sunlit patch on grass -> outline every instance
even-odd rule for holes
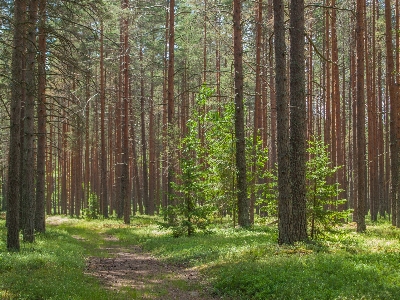
[[[0,290],[0,299],[4,300],[8,300],[15,299],[18,297],[14,294],[13,294],[6,290]]]
[[[399,245],[399,241],[393,240],[389,240],[377,238],[371,238],[367,240],[366,240],[364,244],[364,247],[370,252],[374,253],[378,252],[378,253],[382,252],[386,252],[399,253],[400,251]]]

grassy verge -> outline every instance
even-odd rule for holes
[[[383,222],[376,224],[369,224],[367,233],[358,235],[350,224],[316,242],[291,246],[280,246],[276,245],[277,233],[276,228],[265,226],[256,226],[251,230],[234,229],[221,225],[212,229],[213,234],[174,238],[167,232],[159,231],[155,217],[134,217],[130,226],[123,225],[121,221],[90,221],[69,219],[56,226],[49,226],[46,234],[37,236],[37,240],[33,245],[23,244],[21,253],[10,253],[6,252],[4,220],[0,225],[0,299],[124,299],[131,291],[117,294],[106,290],[93,278],[84,274],[85,262],[84,258],[88,256],[104,256],[108,254],[101,248],[113,244],[128,248],[133,245],[138,245],[169,262],[198,267],[210,281],[217,297],[237,299],[400,299],[400,231]],[[105,240],[98,237],[103,235],[118,236],[118,240]]]
[[[251,230],[244,230],[220,227],[213,229],[214,233],[209,235],[200,235],[190,238],[174,238],[167,234],[160,234],[156,225],[139,226],[135,228],[116,229],[110,228],[108,232],[119,237],[122,242],[128,244],[141,244],[143,248],[171,262],[198,266],[210,280],[217,295],[234,299],[372,299],[400,299],[400,231],[382,220],[379,224],[368,224],[368,231],[364,234],[356,234],[354,224],[348,224],[334,232],[328,234],[317,242],[298,244],[294,246],[280,246],[276,244],[277,232],[273,227],[257,226]]]
[[[103,288],[97,280],[90,276],[84,274],[85,266],[85,257],[99,249],[99,243],[94,240],[95,233],[91,230],[85,229],[80,229],[86,222],[82,221],[72,220],[62,226],[48,226],[45,234],[36,235],[36,240],[35,244],[22,243],[20,253],[9,253],[6,249],[6,233],[4,220],[0,220],[0,299],[93,299],[127,299],[122,295],[116,294]],[[82,239],[71,236],[78,233],[83,235]],[[69,227],[71,232],[65,229]]]

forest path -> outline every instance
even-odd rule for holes
[[[198,270],[180,265],[173,264],[162,261],[158,258],[146,253],[138,246],[120,247],[118,244],[118,238],[106,234],[103,238],[106,246],[102,250],[107,251],[109,257],[88,257],[86,264],[86,273],[99,278],[100,282],[106,287],[118,293],[125,293],[128,299],[176,299],[180,300],[215,299],[211,294],[211,288],[200,274]]]

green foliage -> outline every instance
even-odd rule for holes
[[[383,299],[391,300],[400,299],[400,262],[398,258],[400,254],[400,231],[383,220],[368,225],[368,231],[362,235],[356,235],[352,224],[344,225],[335,232],[327,232],[324,239],[310,243],[300,243],[293,246],[276,246],[277,232],[275,227],[255,225],[251,230],[234,229],[225,222],[218,226],[212,225],[213,235],[198,234],[190,238],[182,237],[178,242],[167,233],[158,231],[157,217],[137,216],[132,218],[132,224],[127,226],[116,220],[105,221],[62,218],[63,222],[56,226],[49,226],[47,233],[37,237],[35,244],[22,245],[21,253],[8,253],[6,249],[4,220],[0,221],[0,299],[134,299],[151,298],[156,295],[154,291],[137,292],[127,287],[121,289],[118,293],[101,288],[97,281],[84,273],[85,267],[84,257],[108,255],[103,248],[119,246],[128,249],[136,245],[158,257],[166,263],[200,267],[203,276],[208,279],[216,295],[223,299]],[[114,241],[106,241],[100,237],[110,235],[117,237]],[[157,282],[157,292],[162,292],[165,286]],[[82,237],[76,240],[73,236]]]
[[[327,147],[320,138],[314,137],[309,142],[309,146],[307,150],[311,157],[307,163],[307,168],[306,177],[308,182],[307,187],[307,207],[308,221],[311,234],[311,238],[315,238],[316,236],[324,231],[332,229],[333,226],[337,225],[346,218],[349,213],[348,209],[340,211],[337,209],[347,201],[344,199],[338,199],[339,194],[343,191],[335,180],[335,174],[342,166],[332,167]],[[331,181],[335,183],[328,183]]]
[[[234,105],[230,103],[223,106],[220,113],[217,109],[210,109],[205,117],[207,124],[205,140],[205,144],[207,148],[204,153],[208,154],[204,158],[207,164],[206,185],[206,198],[213,202],[219,215],[222,216],[230,212],[234,214],[236,206],[236,194],[235,190],[236,184],[235,145],[234,134]]]
[[[96,193],[95,193],[91,191],[89,193],[88,204],[87,209],[86,207],[83,211],[83,213],[86,219],[90,220],[99,218],[100,214],[99,209],[99,198]]]
[[[260,205],[260,211],[267,216],[277,216],[277,177],[274,170],[271,171],[267,169],[268,159],[268,148],[264,148],[260,136],[258,136],[256,145],[252,145],[253,141],[248,138],[248,145],[247,149],[255,149],[252,151],[248,150],[246,154],[248,162],[254,161],[256,166],[255,171],[251,168],[248,168],[248,172],[249,191],[254,191],[256,198],[256,205]],[[259,181],[255,181],[258,177]]]
[[[64,229],[48,226],[46,234],[37,234],[35,244],[22,244],[20,253],[13,253],[7,252],[5,243],[6,235],[4,220],[0,220],[0,299],[80,299],[84,300],[89,299],[125,299],[125,298],[103,288],[96,279],[85,274],[85,258],[88,254],[86,248],[83,247],[82,242],[75,239]],[[97,246],[95,251],[99,252]]]
[[[199,125],[204,123],[204,114],[200,114],[198,108],[204,106],[206,102],[213,94],[213,90],[203,86],[196,98],[196,106],[192,114],[192,118],[186,122],[188,133],[182,140],[179,149],[181,153],[180,162],[181,172],[177,177],[177,182],[174,183],[175,197],[177,204],[167,208],[165,212],[168,216],[174,216],[173,220],[166,223],[160,223],[161,228],[171,228],[175,238],[183,235],[192,236],[198,230],[206,230],[209,223],[209,216],[213,211],[213,207],[205,202],[206,182],[205,184],[206,171],[204,155],[205,151],[204,147],[201,143],[198,133],[198,129]]]
[[[362,235],[354,235],[355,229],[351,224],[345,225],[335,232],[327,232],[323,239],[309,243],[302,243],[291,246],[276,246],[277,232],[275,227],[261,226],[257,225],[251,230],[236,229],[227,227],[228,223],[212,227],[214,234],[210,235],[199,234],[191,238],[183,237],[178,242],[168,234],[160,234],[155,224],[146,226],[118,229],[109,229],[109,232],[119,237],[126,245],[139,243],[143,248],[168,262],[200,267],[204,274],[211,282],[215,294],[223,299],[377,299],[400,299],[400,262],[397,258],[400,254],[400,233],[388,223],[382,222],[378,224],[369,224],[367,233]]]
[[[205,230],[213,216],[223,217],[229,214],[233,219],[235,224],[237,202],[236,191],[236,167],[235,158],[236,152],[235,145],[234,124],[235,108],[232,102],[225,104],[217,103],[213,101],[214,90],[203,84],[196,96],[195,103],[190,114],[190,118],[187,122],[187,134],[182,139],[180,145],[180,164],[181,170],[174,185],[176,205],[167,209],[164,213],[175,215],[174,221],[169,220],[169,224],[161,224],[162,227],[172,228],[174,236],[191,235],[199,229]],[[246,139],[246,153],[247,161],[255,163],[255,169],[248,168],[247,177],[249,188],[249,193],[256,195],[256,200],[268,214],[272,215],[276,214],[276,193],[274,176],[266,168],[268,157],[268,149],[263,147],[261,138],[258,138],[255,146],[252,139]]]

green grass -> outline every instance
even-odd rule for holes
[[[6,237],[5,222],[1,219],[0,224],[0,299],[114,299],[127,299],[122,295],[113,293],[103,288],[97,280],[90,276],[84,274],[85,264],[85,256],[90,255],[92,250],[99,247],[95,243],[74,239],[66,228],[70,226],[73,233],[79,232],[87,237],[91,237],[91,230],[80,230],[79,225],[85,222],[72,220],[70,224],[57,227],[48,225],[46,234],[36,235],[36,242],[32,244],[22,243],[20,253],[7,253],[5,241]]]
[[[400,299],[400,230],[394,228],[383,221],[378,224],[369,224],[366,234],[356,234],[353,226],[347,225],[333,233],[329,233],[322,239],[316,242],[298,244],[294,246],[277,246],[277,228],[262,226],[257,226],[251,230],[245,230],[219,227],[213,229],[215,234],[176,238],[159,232],[156,225],[140,226],[136,228],[112,229],[107,231],[117,236],[126,244],[140,244],[147,250],[173,263],[199,266],[211,281],[217,295],[235,299]]]
[[[377,224],[369,224],[365,234],[356,234],[353,226],[348,225],[316,242],[298,244],[294,246],[277,246],[277,228],[259,225],[250,230],[235,229],[222,225],[212,228],[213,234],[200,234],[190,238],[186,237],[174,238],[166,231],[160,231],[156,223],[157,217],[140,216],[132,218],[132,224],[127,226],[116,220],[90,221],[70,219],[58,226],[49,226],[45,235],[38,235],[35,244],[22,244],[21,253],[10,253],[6,252],[4,221],[0,221],[0,299],[127,299],[134,299],[142,297],[138,292],[126,287],[118,294],[106,290],[93,278],[84,274],[85,256],[104,256],[108,255],[101,247],[113,244],[128,248],[133,245],[139,245],[170,263],[198,267],[211,283],[215,294],[226,299],[396,299],[400,299],[400,230],[382,221]],[[106,241],[99,236],[112,235],[118,237],[119,241]],[[175,282],[178,287],[185,288],[185,282]]]

